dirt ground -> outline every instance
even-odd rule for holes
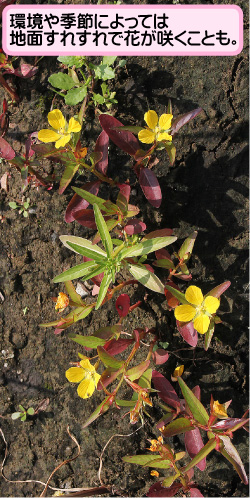
[[[232,284],[223,297],[220,310],[223,324],[217,326],[210,349],[205,353],[201,339],[194,353],[177,333],[173,316],[167,309],[164,297],[149,292],[147,301],[128,318],[124,325],[130,333],[137,326],[155,326],[162,340],[169,342],[170,359],[158,369],[169,379],[176,363],[185,365],[185,381],[191,386],[199,383],[202,393],[202,402],[208,406],[211,392],[221,402],[233,399],[228,415],[240,418],[248,406],[248,320],[248,93],[247,2],[233,1],[245,10],[245,49],[237,57],[128,57],[126,67],[118,70],[115,83],[118,103],[116,117],[126,124],[142,126],[145,110],[154,109],[161,114],[165,112],[168,99],[172,100],[174,114],[178,115],[200,106],[205,110],[181,130],[175,139],[177,154],[175,166],[171,169],[165,154],[160,155],[161,160],[155,168],[163,193],[163,203],[157,211],[147,203],[133,176],[128,156],[120,154],[113,143],[110,148],[109,173],[115,172],[122,181],[128,177],[134,181],[134,197],[130,200],[141,206],[141,214],[148,231],[158,228],[172,227],[180,242],[194,230],[199,231],[190,267],[193,277],[193,283],[207,291],[229,279]],[[66,380],[65,373],[70,361],[77,361],[77,346],[64,334],[55,337],[53,330],[39,327],[39,323],[56,319],[52,298],[63,290],[63,285],[54,285],[51,280],[66,266],[75,264],[75,255],[60,245],[59,236],[66,233],[87,237],[93,235],[77,223],[64,223],[65,209],[72,196],[71,187],[59,196],[56,185],[52,191],[28,187],[26,194],[31,200],[32,211],[27,219],[9,207],[7,203],[21,198],[21,182],[19,173],[3,161],[0,165],[0,178],[7,170],[11,174],[8,193],[1,191],[0,213],[5,219],[0,225],[0,290],[1,294],[0,323],[0,415],[0,425],[8,444],[8,453],[4,474],[11,482],[1,481],[1,497],[32,497],[40,495],[43,486],[32,483],[19,483],[14,481],[33,479],[45,482],[55,467],[63,460],[74,456],[77,448],[66,432],[67,424],[81,446],[80,457],[59,470],[50,485],[63,488],[98,486],[99,457],[106,442],[114,433],[127,435],[135,430],[117,409],[113,409],[83,431],[82,424],[102,399],[97,391],[89,401],[77,398],[76,388]],[[16,86],[21,100],[18,106],[10,105],[10,128],[5,138],[18,153],[24,150],[24,141],[30,133],[47,126],[47,116],[53,95],[48,89],[48,76],[56,70],[57,59],[47,57],[40,60],[38,73],[29,80],[9,78]],[[144,452],[148,445],[146,439],[156,436],[154,424],[161,415],[160,409],[156,407],[142,429],[132,436],[113,439],[104,455],[102,477],[105,484],[113,485],[117,496],[144,496],[154,480],[147,469],[122,463],[121,457]],[[195,470],[195,479],[204,496],[248,497],[248,487],[243,485],[233,467],[215,452],[208,457],[206,471]],[[69,331],[89,335],[99,327],[118,321],[111,302]],[[39,401],[48,397],[50,401],[47,411],[24,423],[11,420],[10,415],[18,409],[18,404],[35,407]],[[91,147],[101,130],[97,119],[90,113],[83,135],[86,146]],[[246,432],[241,430],[235,433],[234,442],[247,469],[248,455]],[[145,291],[141,285],[129,289],[132,303],[143,298]],[[66,113],[72,113],[59,96],[54,103]],[[176,437],[173,442],[181,451],[184,447],[183,440]],[[4,456],[5,446],[1,436],[0,461]],[[52,174],[54,167],[46,162],[44,169]],[[81,185],[84,177],[79,177],[71,184]],[[0,88],[0,104],[5,96],[4,89]],[[13,356],[5,360],[3,349]]]

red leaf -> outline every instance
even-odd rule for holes
[[[1,157],[7,160],[12,160],[15,156],[15,152],[6,140],[1,137],[0,138],[0,157]]]
[[[96,231],[97,227],[95,222],[94,211],[91,209],[85,209],[74,212],[74,217],[77,222],[83,226],[91,229],[95,229]]]
[[[121,195],[122,194],[126,199],[128,204],[130,196],[131,188],[129,184],[118,184],[117,186],[119,187]]]
[[[75,215],[74,217],[75,212],[79,212],[79,211],[87,208],[89,204],[89,203],[77,194],[75,193],[68,205],[66,210],[65,217],[65,222],[73,222],[75,219]],[[81,189],[83,189],[95,195],[97,195],[99,190],[100,182],[101,181],[91,181],[93,182],[88,182],[81,186]]]
[[[219,298],[221,295],[223,293],[228,289],[231,284],[230,280],[225,282],[219,285],[210,291],[206,296],[211,295],[217,298]]]
[[[183,338],[190,346],[195,347],[196,347],[198,340],[198,335],[196,330],[195,330],[192,322],[185,324],[182,323],[177,320],[176,323],[177,323],[177,327],[179,332]]]
[[[54,330],[54,334],[57,335],[61,334],[64,330],[59,328],[57,328]]]
[[[19,68],[15,69],[14,72],[15,76],[17,76],[23,78],[29,78],[33,76],[37,73],[38,69],[39,68],[28,64],[21,64]]]
[[[117,127],[123,127],[124,125],[118,120],[110,115],[102,114],[99,118],[102,127],[108,135],[111,140],[122,150],[132,156],[136,155],[136,151],[140,149],[140,145],[136,137],[132,133],[128,131],[124,131],[120,129],[118,131]]]
[[[175,297],[172,294],[169,290],[165,289],[164,290],[167,302],[169,307],[174,308],[179,304],[179,300]],[[180,288],[174,282],[170,281],[167,284],[175,289],[180,291]],[[162,250],[159,251],[162,252]],[[165,256],[164,257],[165,259]]]
[[[127,349],[130,345],[134,343],[134,339],[125,339],[121,338],[116,340],[115,339],[111,339],[113,340],[106,342],[108,343],[104,345],[104,349],[111,355],[115,355],[120,353]]]
[[[204,497],[198,488],[191,488],[189,489],[190,497]]]
[[[169,354],[163,349],[158,349],[152,353],[152,358],[155,364],[159,365],[163,364],[168,360],[169,356]]]
[[[120,317],[124,317],[128,314],[130,306],[130,299],[128,295],[126,294],[121,294],[117,299],[115,305],[117,311]]]
[[[140,170],[139,178],[139,182],[143,192],[150,204],[156,208],[159,208],[161,204],[162,198],[161,189],[157,179],[153,171],[149,170],[148,168],[142,167]]]
[[[146,230],[146,224],[143,222],[137,219],[131,219],[129,220],[128,220],[126,225],[124,228],[125,232],[129,235],[138,234]]]
[[[184,438],[186,450],[192,460],[203,447],[204,446],[199,429],[195,428],[194,430],[187,431]],[[201,471],[205,470],[206,466],[206,458],[204,458],[197,464],[196,465]]]
[[[103,130],[97,139],[94,151],[96,152],[100,152],[102,154],[102,158],[96,163],[95,168],[97,170],[103,174],[104,175],[106,175],[107,170],[108,166],[108,153],[109,137],[107,133]]]
[[[171,256],[168,251],[164,248],[163,249],[157,250],[155,253],[156,259],[158,260],[162,259],[166,259],[171,260]],[[171,231],[171,233],[165,234],[161,236],[164,236],[172,235],[172,233],[173,231],[169,229],[165,231]],[[157,236],[153,236],[151,237],[155,237]],[[172,284],[169,286],[173,286]],[[160,236],[162,235],[157,235]]]
[[[168,488],[164,488],[161,483],[162,482],[157,482],[151,486],[147,494],[148,497],[172,497],[181,489],[182,485],[180,484],[174,484],[170,487]]]
[[[165,402],[169,405],[177,409],[181,408],[180,407],[180,400],[171,384],[170,383],[165,377],[155,370],[153,370],[152,375],[152,380],[156,389],[159,391],[158,396]]]
[[[198,108],[193,110],[181,116],[176,118],[172,123],[171,131],[171,135],[173,135],[184,125],[189,121],[197,116],[202,110],[202,108],[200,107]]]

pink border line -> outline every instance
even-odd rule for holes
[[[142,52],[132,48],[128,51],[121,49],[121,52],[112,50],[99,53],[83,49],[77,49],[74,54],[77,56],[81,55],[92,56],[102,55],[111,56],[166,56],[170,57],[175,56],[211,56],[234,56],[240,54],[243,48],[243,11],[239,6],[235,5],[170,5],[166,4],[158,5],[149,4],[143,6],[143,10],[151,9],[158,10],[166,9],[167,10],[201,10],[208,9],[217,10],[221,9],[226,10],[236,10],[238,14],[239,24],[239,47],[234,51],[227,52],[223,51],[211,52],[191,51],[187,52],[175,51],[170,51]],[[31,5],[25,4],[23,5],[10,5],[4,8],[2,14],[2,46],[4,51],[7,55],[16,56],[24,55],[31,56],[59,56],[58,51],[42,51],[38,49],[36,54],[33,52],[22,52],[22,48],[8,52],[5,42],[7,37],[6,32],[6,19],[9,10],[15,9],[15,11],[22,10],[28,7],[30,11],[35,10],[70,10],[73,5]],[[83,6],[90,10],[105,9],[107,10],[114,9],[114,5],[96,5],[79,4],[73,6],[75,11],[81,10]],[[116,5],[118,13],[121,10],[138,10],[138,5],[126,4],[128,5]],[[62,55],[69,56],[73,56],[72,51],[64,50]]]

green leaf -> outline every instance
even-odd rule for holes
[[[176,289],[168,285],[166,285],[165,288],[175,297],[183,304],[189,304],[189,302],[185,299],[185,295],[183,293]]]
[[[80,164],[78,163],[69,163],[66,167],[61,178],[59,188],[59,194],[62,194],[71,181],[75,174],[78,170],[80,166]]]
[[[81,197],[87,201],[92,205],[96,204],[102,209],[103,204],[107,201],[89,192],[82,189],[76,187],[72,187],[73,190]]]
[[[79,87],[69,90],[65,96],[65,103],[68,105],[73,106],[77,104],[83,100],[86,97],[87,93],[87,86],[83,86]]]
[[[99,104],[103,104],[105,102],[105,98],[100,94],[93,93],[93,99],[95,103],[96,105],[96,103]]]
[[[113,250],[113,246],[110,234],[107,227],[104,219],[98,206],[98,205],[94,204],[93,206],[96,224],[99,233],[103,244],[107,253],[107,255],[110,259]]]
[[[14,412],[11,416],[12,420],[17,420],[15,419],[21,418],[19,417],[23,414],[20,412]]]
[[[127,407],[134,408],[134,407],[136,403],[134,400],[119,400],[117,399],[115,400],[117,405],[123,407]]]
[[[63,235],[59,237],[64,246],[72,250],[68,243],[72,243],[81,246],[82,248],[89,249],[98,254],[106,258],[107,256],[104,250],[97,246],[92,244],[91,241],[87,240],[87,239],[75,236],[65,235]],[[78,253],[80,252],[75,252]]]
[[[147,360],[134,367],[129,369],[126,373],[126,377],[127,377],[132,381],[134,381],[140,378],[142,375],[147,369],[150,363],[150,360]]]
[[[18,207],[17,203],[15,202],[9,202],[9,204],[10,208],[15,209]]]
[[[68,244],[70,248],[71,248],[77,253],[86,257],[93,259],[96,263],[103,264],[105,263],[105,257],[99,254],[100,253],[95,251],[95,250],[89,248],[85,248],[81,245],[80,245],[67,241]]]
[[[35,411],[33,407],[29,407],[27,411],[27,414],[31,416],[33,416],[35,413]]]
[[[65,65],[69,67],[76,66],[74,67],[79,68],[83,66],[84,62],[84,57],[82,56],[61,56],[57,58],[58,61]]]
[[[121,259],[131,257],[143,255],[147,255],[147,254],[160,249],[176,241],[177,237],[173,236],[168,236],[166,237],[161,237],[153,238],[148,240],[144,240],[144,241],[131,247],[126,248],[120,253]]]
[[[216,440],[215,438],[211,438],[206,444],[191,461],[187,466],[182,469],[183,472],[186,473],[198,463],[206,457],[216,446]]]
[[[106,341],[105,339],[101,339],[94,336],[84,336],[76,334],[70,333],[69,336],[70,339],[76,342],[84,347],[95,349],[99,346],[101,346],[105,345]]]
[[[169,437],[180,434],[180,433],[184,433],[187,431],[193,430],[195,428],[192,424],[189,419],[182,417],[178,419],[171,422],[167,425],[165,427],[162,433],[165,437]]]
[[[117,370],[121,368],[125,362],[117,360],[116,358],[107,353],[103,347],[99,346],[97,349],[98,354],[101,360],[106,367],[108,367],[113,368]]]
[[[85,428],[98,418],[99,416],[107,411],[109,411],[108,410],[110,406],[108,402],[110,396],[107,396],[101,403],[94,411],[83,425],[82,428]]]
[[[178,377],[178,382],[180,386],[183,396],[184,397],[193,416],[200,424],[204,425],[208,424],[209,416],[206,410],[202,404],[185,383],[181,378],[182,377]]]
[[[247,485],[248,483],[248,479],[242,462],[239,454],[237,450],[232,443],[229,437],[230,436],[220,436],[220,440],[221,439],[223,443],[223,447],[220,448],[220,452],[233,466],[237,472],[243,483]]]
[[[70,90],[75,84],[72,78],[68,75],[64,73],[60,72],[58,73],[52,74],[48,79],[49,83],[55,87],[60,89],[63,90]]]
[[[167,153],[169,157],[171,167],[174,164],[175,160],[176,152],[176,148],[173,143],[167,142],[169,143],[163,143]]]
[[[173,261],[169,259],[165,258],[163,259],[161,259],[154,261],[153,265],[156,267],[158,267],[168,269],[173,269],[174,265]]]
[[[164,287],[163,283],[159,280],[159,278],[149,271],[144,267],[140,267],[140,266],[130,264],[129,263],[128,268],[133,277],[146,287],[156,292],[164,294]]]
[[[117,225],[118,224],[118,220],[113,218],[106,221],[106,224],[108,231],[112,231]],[[98,243],[100,241],[101,237],[98,231],[94,237],[93,239],[93,243]],[[119,247],[122,243],[122,241],[120,241],[120,244]],[[113,239],[111,239],[111,240],[113,244]]]
[[[109,273],[105,276],[104,274],[104,278],[103,278],[101,283],[95,308],[97,311],[101,305],[106,296],[109,286],[112,280],[112,275],[113,274]]]
[[[180,474],[174,474],[176,475],[172,475],[166,478],[162,481],[162,485],[163,487],[168,488],[172,485],[176,478],[179,477]]]
[[[127,61],[124,59],[123,59],[119,61],[118,66],[120,67],[124,67],[125,66]]]
[[[26,421],[27,418],[26,413],[21,417],[21,421]]]
[[[195,231],[187,238],[186,238],[181,247],[178,253],[179,258],[182,259],[188,254],[190,256],[192,253],[193,247],[198,233],[199,232]]]
[[[171,464],[171,460],[163,460],[160,455],[151,455],[147,454],[149,455],[144,455],[128,456],[122,457],[122,460],[127,463],[131,463],[139,465],[146,467],[147,466],[151,467],[164,468],[169,468],[167,467]]]
[[[66,283],[65,281],[65,287],[68,294],[73,302],[81,306],[84,306],[84,302],[79,294],[77,293],[75,288],[72,282],[71,281],[67,281]]]
[[[109,65],[105,64],[101,64],[98,66],[96,66],[95,71],[95,78],[97,79],[101,79],[104,81],[111,79],[115,77],[115,72]]]
[[[142,375],[139,380],[138,383],[139,386],[143,388],[151,388],[152,370],[153,369],[147,369]]]
[[[205,351],[207,351],[210,345],[214,332],[215,327],[214,322],[215,321],[211,320],[209,326],[209,327],[207,331],[204,336],[204,347]]]
[[[114,127],[115,130],[129,131],[135,134],[137,134],[142,130],[144,130],[144,127],[136,126],[124,126],[120,127]]]
[[[73,267],[55,277],[53,280],[54,283],[57,283],[71,281],[72,279],[76,279],[85,276],[90,271],[98,268],[97,264],[94,262],[89,261],[91,262],[86,262]]]
[[[104,56],[102,60],[102,64],[110,66],[114,64],[114,63],[117,58],[117,56]]]

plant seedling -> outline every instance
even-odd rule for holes
[[[22,422],[26,421],[28,415],[29,416],[33,416],[35,413],[35,411],[33,407],[29,407],[27,410],[21,405],[19,405],[19,407],[21,411],[15,412],[11,415],[12,420],[17,420],[19,417]]]
[[[30,198],[27,198],[26,201],[21,201],[20,205],[15,202],[9,202],[9,207],[13,209],[14,210],[18,210],[18,213],[23,215],[26,219],[27,218],[29,214],[30,202]]]

